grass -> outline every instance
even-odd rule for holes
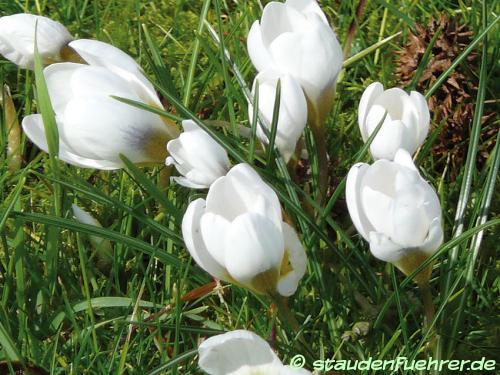
[[[430,97],[454,69],[463,66],[469,53],[477,52],[480,63],[467,77],[478,85],[466,161],[455,171],[435,169],[440,160],[431,152],[435,137],[429,136],[417,159],[423,175],[438,191],[443,209],[445,244],[422,268],[433,262],[431,285],[437,314],[432,324],[439,335],[438,350],[443,359],[499,358],[499,265],[495,257],[500,225],[497,182],[500,157],[497,143],[480,169],[476,164],[477,154],[486,150],[486,130],[499,125],[498,118],[491,118],[483,125],[482,114],[498,112],[499,67],[498,20],[500,5],[494,2],[437,0],[422,2],[412,0],[368,2],[358,20],[349,58],[339,80],[334,106],[327,122],[328,150],[332,166],[327,202],[317,204],[318,184],[296,185],[282,160],[272,153],[260,154],[254,139],[247,143],[234,135],[241,123],[255,133],[256,118],[248,120],[247,105],[248,89],[255,74],[246,51],[245,38],[251,23],[261,15],[261,1],[114,0],[102,1],[41,0],[36,2],[0,1],[0,16],[24,11],[42,14],[63,22],[75,36],[97,38],[114,44],[136,57],[157,87],[172,118],[193,118],[228,150],[233,162],[252,162],[276,191],[290,219],[296,223],[309,257],[308,271],[289,304],[300,324],[307,348],[276,314],[267,299],[228,284],[212,289],[211,278],[191,261],[180,236],[180,222],[187,203],[202,193],[163,183],[164,166],[140,169],[131,164],[119,172],[102,172],[71,167],[42,153],[23,136],[20,151],[24,162],[19,169],[9,170],[7,116],[1,116],[0,203],[0,373],[13,374],[19,366],[35,366],[50,374],[197,374],[196,348],[200,339],[231,329],[248,328],[271,340],[285,363],[298,352],[305,355],[310,370],[314,359],[350,359],[423,358],[428,337],[422,330],[423,307],[413,281],[371,255],[367,245],[355,231],[345,208],[344,185],[348,168],[357,161],[370,161],[357,127],[357,104],[366,85],[377,80],[388,86],[398,86],[396,51],[400,50],[415,26],[443,13],[458,16],[474,33],[474,40],[425,94]],[[36,111],[36,104],[46,108],[41,71],[26,72],[1,59],[0,80],[10,87],[19,118]],[[342,42],[355,18],[357,1],[320,1]],[[99,228],[75,222],[70,211],[74,202],[94,215],[104,227]],[[92,234],[111,242],[114,259],[106,262],[89,239]],[[210,126],[206,119],[224,121],[228,126],[221,129]],[[311,155],[315,155],[310,133],[304,138]],[[311,209],[304,212],[301,202],[307,202]],[[441,125],[433,121],[431,133]],[[312,171],[318,171],[313,157]],[[364,324],[368,330],[355,330]]]

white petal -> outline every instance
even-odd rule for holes
[[[72,204],[72,210],[76,220],[82,223],[99,227],[103,226],[90,214],[86,211],[81,208],[77,205],[76,204]]]
[[[137,64],[133,58],[121,50],[107,43],[95,40],[85,39],[81,39],[73,41],[69,45],[90,65],[104,67],[111,70],[115,68],[121,69],[130,73],[139,81],[143,84],[151,97],[156,97],[154,88],[147,78],[143,74],[141,67]],[[155,105],[159,103],[155,100]],[[119,72],[119,70],[115,70],[115,72]]]
[[[204,341],[198,348],[199,358],[199,367],[209,374],[214,375],[232,374],[245,367],[256,367],[266,365],[281,365],[280,361],[272,350],[267,342],[255,334],[251,332],[243,330],[237,330],[220,335],[214,336]]]
[[[419,113],[418,120],[418,146],[420,146],[424,143],[427,136],[429,130],[430,120],[430,114],[427,102],[424,96],[418,92],[413,91],[410,93],[410,97],[417,108]]]
[[[277,286],[277,289],[280,294],[284,296],[290,296],[294,294],[298,286],[299,282],[306,272],[307,266],[307,256],[303,247],[294,229],[287,223],[284,222],[282,227],[285,244],[285,250],[288,255],[288,259],[290,263],[292,270],[285,275],[281,276]]]
[[[418,169],[416,167],[410,154],[407,150],[403,149],[399,149],[396,153],[394,157],[394,162],[400,165],[418,173]]]
[[[333,30],[328,26],[315,14],[309,14],[307,21],[307,27],[301,32],[287,32],[280,35],[270,44],[270,51],[272,58],[279,70],[288,73],[300,82],[309,100],[316,106],[320,103],[322,95],[330,91],[334,86],[343,61],[343,55],[341,47]]]
[[[207,196],[207,211],[218,214],[226,218],[227,220],[232,221],[238,216],[246,212],[258,212],[266,216],[274,222],[276,226],[281,225],[282,218],[281,213],[281,207],[277,195],[248,164],[243,163],[232,167],[226,176],[221,177],[214,182],[211,186]]]
[[[321,9],[317,1],[315,0],[287,0],[285,4],[288,6],[292,7],[298,11],[303,14],[314,13],[321,18],[322,21],[328,26],[328,21],[324,13]]]
[[[226,268],[225,255],[225,244],[226,238],[230,229],[231,223],[223,217],[207,211],[201,218],[200,225],[201,232],[205,246],[208,251],[217,262]]]
[[[392,205],[392,210],[384,212],[385,215],[389,214],[392,218],[392,232],[384,232],[391,235],[391,240],[405,248],[417,247],[423,244],[429,230],[429,223],[423,204],[423,197],[419,189],[409,189],[406,191],[398,194]]]
[[[244,285],[251,285],[252,280],[261,273],[275,269],[279,271],[283,257],[284,251],[284,241],[281,229],[277,227],[270,219],[262,215],[251,213],[246,213],[236,218],[232,223],[225,239],[225,266],[229,273],[235,280]],[[275,288],[276,284],[269,287]]]
[[[359,233],[368,241],[368,233],[374,230],[374,228],[370,223],[364,211],[361,199],[361,188],[363,185],[363,181],[364,175],[369,168],[369,164],[359,163],[353,166],[349,171],[346,182],[346,198],[348,210],[352,221]]]
[[[85,67],[85,65],[73,63],[58,63],[50,65],[43,70],[46,81],[48,90],[52,106],[56,114],[60,116],[64,113],[66,106],[73,96],[74,94],[71,83],[74,75],[77,71]]]
[[[296,30],[299,30],[305,26],[305,17],[296,10],[282,3],[275,2],[271,2],[265,6],[261,20],[261,33],[263,42],[265,46],[269,46],[277,37],[284,33],[292,32]]]
[[[65,162],[79,167],[106,170],[120,169],[121,165],[120,163],[116,163],[106,160],[84,158],[73,153],[67,144],[61,139],[59,139],[59,158]],[[45,134],[42,118],[40,114],[33,114],[25,117],[22,122],[23,130],[30,140],[37,145],[38,148],[48,153],[48,146]]]
[[[296,144],[307,122],[307,102],[304,94],[299,82],[289,75],[283,75],[271,70],[267,70],[258,74],[254,81],[253,90],[255,94],[256,82],[259,82],[259,111],[270,126],[272,122],[278,79],[281,83],[281,92],[279,108],[279,113],[275,143],[286,162],[295,151]],[[260,129],[263,125],[259,123],[258,136],[263,142],[268,143],[268,139],[265,133]],[[249,117],[252,118],[253,114],[253,106],[249,105]]]
[[[208,252],[201,233],[200,222],[201,218],[205,211],[205,201],[200,198],[190,203],[184,215],[182,222],[182,233],[184,241],[189,252],[197,264],[212,276],[222,280],[227,280],[227,273],[224,267],[214,259],[212,255]]]
[[[28,14],[17,14],[9,16],[0,17],[0,54],[20,67],[25,68],[32,69],[34,64],[34,50],[35,28],[37,32],[37,45],[39,53],[44,63],[54,62],[60,60],[60,49],[72,39],[72,37],[63,25],[57,22],[45,17]]]
[[[388,213],[392,212],[393,202],[393,198],[382,191],[373,189],[371,186],[363,185],[361,187],[361,200],[365,214],[371,224],[375,229],[375,231],[390,235],[392,232],[394,218]]]
[[[405,136],[405,126],[403,122],[399,120],[391,121],[387,121],[387,117],[386,119],[378,132],[370,146],[371,153],[374,159],[382,159],[393,160],[397,150],[403,147]],[[374,106],[373,108],[378,108]]]
[[[203,177],[203,181],[194,181],[196,182],[210,184],[220,177],[226,174],[229,169],[230,162],[227,153],[224,148],[220,145],[207,133],[203,130],[199,129],[198,130],[184,131],[179,137],[187,159],[186,159],[193,168],[198,170]]]
[[[376,97],[372,105],[378,105],[386,109],[393,120],[402,119],[405,100],[408,99],[408,94],[403,90],[399,88],[389,88]]]
[[[262,71],[268,68],[272,65],[272,61],[268,51],[262,39],[261,28],[259,21],[255,21],[252,25],[248,35],[247,42],[247,47],[250,58],[253,64],[258,71]]]
[[[385,235],[380,233],[374,232],[369,232],[370,252],[377,258],[384,261],[393,263],[397,261],[403,257],[406,253],[402,247],[396,244],[392,241]]]
[[[68,103],[64,116],[64,123],[60,130],[60,137],[79,155],[83,157],[108,160],[117,163],[122,163],[118,154],[122,154],[135,163],[157,162],[156,158],[149,155],[145,147],[154,138],[163,139],[166,145],[169,136],[164,132],[166,128],[158,116],[117,101],[111,98],[74,98]]]
[[[374,82],[367,87],[364,91],[360,100],[358,108],[358,122],[363,140],[364,142],[368,139],[370,134],[367,132],[365,124],[367,115],[375,100],[383,91],[383,85],[379,82]]]
[[[429,255],[429,256],[435,253],[443,242],[444,235],[440,218],[436,218],[431,222],[428,234],[424,243],[420,245],[419,249]]]

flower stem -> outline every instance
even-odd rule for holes
[[[437,336],[432,324],[435,318],[435,306],[434,306],[432,294],[428,280],[422,282],[418,284],[421,294],[423,303],[424,311],[423,333],[428,336],[428,350],[431,352],[433,359],[438,359],[439,355],[437,349]]]
[[[297,320],[294,313],[290,309],[288,306],[288,298],[284,297],[280,295],[271,295],[271,299],[275,304],[278,310],[278,314],[281,321],[285,322],[288,327],[292,328],[298,343],[300,343],[302,347],[297,349],[301,349],[305,351],[313,358],[316,356],[311,352],[310,348],[310,344],[308,344],[301,334],[301,326]]]

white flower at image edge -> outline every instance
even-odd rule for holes
[[[296,290],[299,282],[306,270],[307,259],[304,249],[293,228],[282,220],[280,203],[276,194],[248,164],[240,164],[233,167],[226,176],[220,177],[211,185],[206,200],[200,198],[190,203],[182,221],[182,233],[187,248],[193,258],[199,266],[216,278],[245,287],[257,293],[273,295],[277,293],[283,296],[291,296]]]
[[[260,22],[255,20],[250,30],[247,41],[248,51],[253,64],[259,72],[269,69],[273,69],[284,74],[289,74],[299,81],[304,90],[307,97],[317,110],[322,110],[322,106],[329,106],[338,74],[341,68],[343,59],[343,52],[335,34],[329,24],[325,15],[315,0],[288,0],[284,3],[272,1],[265,6]]]
[[[184,186],[192,188],[207,188],[218,178],[226,174],[230,167],[230,162],[227,153],[222,146],[217,143],[209,134],[202,129],[192,120],[184,120],[182,124],[184,132],[179,137],[168,142],[167,147],[170,156],[166,160],[166,165],[174,165],[182,177],[174,177],[175,181]]]
[[[280,82],[280,94],[279,111],[276,132],[275,144],[287,163],[295,151],[297,141],[302,134],[307,122],[307,102],[300,84],[289,74],[281,74],[272,70],[267,70],[258,74],[255,79],[252,90],[254,96],[258,82],[258,95],[259,93],[258,107],[259,111],[267,123],[266,125],[271,125],[273,118],[274,107],[276,96],[278,81]],[[257,135],[262,142],[268,143],[268,138],[263,129],[265,125],[260,123],[257,129]],[[254,108],[249,102],[249,117],[251,122],[253,118],[253,114]],[[271,128],[265,127],[270,134]]]
[[[412,259],[422,259],[433,254],[443,242],[442,217],[440,203],[437,195],[433,188],[421,177],[408,152],[402,149],[396,153],[394,161],[382,160],[375,161],[372,165],[361,163],[354,165],[348,173],[346,188],[346,196],[348,208],[351,218],[358,232],[369,242],[371,251],[374,256],[384,261],[394,263],[406,273],[413,271],[405,266],[405,260]]]
[[[61,60],[61,50],[65,46],[73,39],[71,35],[63,25],[58,22],[42,16],[22,13],[13,15],[0,17],[0,54],[22,68],[34,69],[35,28],[37,32],[37,45],[40,56],[43,63],[47,64]]]
[[[296,369],[284,365],[276,355],[266,341],[257,335],[249,331],[243,330],[236,330],[227,333],[211,337],[206,340],[200,345],[198,350],[199,356],[199,367],[207,373],[211,375],[258,375],[262,374],[269,375],[303,375],[312,374],[308,371],[303,369]]]
[[[165,144],[179,134],[175,127],[165,124],[160,116],[119,101],[111,96],[120,97],[162,108],[159,100],[151,85],[143,84],[144,75],[123,69],[115,64],[111,68],[73,63],[57,63],[44,68],[44,74],[47,84],[49,94],[56,117],[59,135],[59,156],[61,160],[82,167],[102,169],[117,169],[124,166],[118,154],[122,154],[136,164],[163,163],[166,156]],[[24,132],[38,147],[47,152],[48,148],[41,114],[34,114],[24,118],[22,124]]]
[[[387,110],[387,114],[381,127],[370,146],[371,155],[376,159],[393,159],[397,150],[402,148],[412,154],[423,144],[428,133],[430,120],[430,113],[424,96],[414,90],[409,94],[399,88],[391,88],[384,91],[383,84],[376,82],[368,86],[365,90],[360,101],[358,111],[358,122],[363,140],[366,142],[381,121]]]

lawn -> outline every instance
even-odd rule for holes
[[[417,359],[494,360],[500,356],[499,200],[498,173],[500,162],[499,138],[500,46],[498,42],[500,3],[496,1],[408,0],[322,0],[318,2],[337,35],[345,56],[329,111],[320,125],[322,138],[311,120],[299,142],[298,151],[288,164],[272,147],[262,145],[256,135],[256,117],[249,116],[248,101],[259,98],[250,92],[257,71],[249,57],[246,40],[252,23],[262,17],[265,0],[35,0],[0,0],[0,17],[20,13],[39,14],[61,22],[76,39],[96,39],[114,45],[134,58],[154,85],[164,108],[156,112],[179,131],[182,119],[196,119],[226,150],[233,165],[247,161],[276,193],[281,204],[283,219],[295,229],[307,255],[307,269],[294,294],[287,298],[275,298],[226,282],[219,282],[197,265],[186,248],[181,223],[189,203],[206,196],[207,189],[189,189],[169,178],[180,174],[163,162],[145,166],[132,164],[128,155],[122,156],[123,168],[111,171],[73,166],[36,147],[19,126],[25,115],[43,113],[49,141],[55,128],[41,68],[24,70],[0,56],[0,82],[10,89],[2,92],[0,126],[0,374],[200,374],[197,348],[203,339],[237,329],[247,329],[267,340],[285,365],[301,354],[309,371],[317,360]],[[405,275],[397,267],[376,258],[352,222],[346,200],[346,175],[356,162],[374,163],[358,127],[358,105],[366,87],[377,80],[385,86],[422,92],[428,103],[431,117],[429,133],[413,157],[420,174],[436,192],[441,208],[444,240],[435,252]],[[91,214],[101,226],[75,220],[73,208],[75,204]],[[429,282],[417,283],[412,279],[426,269],[432,271]],[[373,374],[374,370],[344,371],[338,367],[334,373]],[[277,125],[274,117],[268,135],[273,143]],[[495,370],[466,370],[462,373],[495,374]],[[413,374],[416,370],[400,369],[398,373]],[[143,104],[142,112],[153,108]]]

